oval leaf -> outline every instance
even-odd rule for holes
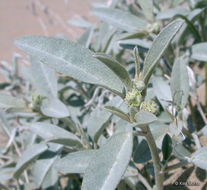
[[[76,136],[68,131],[59,127],[48,123],[38,122],[37,123],[33,123],[29,126],[29,130],[38,135],[44,139],[48,141],[54,142],[60,144],[71,146],[82,146],[80,139]]]
[[[191,159],[193,163],[194,164],[199,167],[205,170],[207,170],[207,158],[206,160],[207,156],[207,146],[203,147],[199,149],[194,153],[193,154],[191,158]]]
[[[128,115],[121,110],[113,106],[105,106],[104,108],[108,111],[117,116],[124,120],[128,121],[129,123],[130,121],[130,119],[129,115]]]
[[[131,89],[133,85],[128,73],[124,67],[112,57],[103,53],[97,53],[93,56],[99,60],[112,70],[119,78],[125,85],[126,88]]]
[[[148,20],[153,22],[154,21],[153,8],[153,0],[139,0],[138,2],[142,9],[145,15],[145,16]]]
[[[178,19],[169,24],[164,28],[162,30],[160,33],[153,42],[151,47],[146,57],[144,62],[143,75],[144,82],[147,84],[152,73],[156,65],[173,38],[179,30],[184,22],[184,21]]]
[[[199,43],[192,46],[192,53],[191,57],[196,60],[201,61],[202,61],[206,62],[207,60],[207,43],[205,42],[201,43]]]
[[[40,62],[34,58],[31,58],[31,69],[30,71],[32,75],[33,80],[33,84],[41,95],[48,97],[54,96],[52,97],[57,97],[57,80],[55,70],[50,67]]]
[[[109,68],[104,65],[99,61],[92,56],[92,52],[90,50],[83,47],[68,40],[54,38],[50,37],[31,36],[28,36],[17,39],[15,42],[16,46],[30,55],[35,57],[43,63],[47,64],[59,72],[74,78],[75,79],[89,83],[96,84],[109,88],[113,89],[113,90],[121,93],[123,88],[123,84],[119,79]]]
[[[13,173],[14,178],[19,178],[19,177],[21,174],[35,158],[48,149],[48,146],[46,144],[40,143],[42,144],[36,144],[32,145],[25,150],[22,155],[17,164],[15,168],[14,175]]]
[[[162,12],[159,12],[156,17],[157,20],[165,20],[170,19],[174,17],[179,14],[180,15],[186,16],[189,12],[187,9],[178,7],[177,9],[177,7],[175,8],[168,9]]]
[[[34,167],[33,174],[34,178],[34,182],[36,186],[36,188],[40,188],[40,187],[43,183],[49,170],[50,170],[52,166],[57,159],[57,153],[62,147],[62,145],[52,144],[51,142],[49,149],[41,155],[39,159],[35,162]]]
[[[130,132],[123,132],[125,133],[120,133],[111,137],[108,142],[101,147],[94,155],[85,173],[82,185],[82,190],[114,190],[118,184],[127,167],[130,160],[131,155],[132,151],[132,133]]]
[[[142,110],[140,111],[135,115],[135,119],[137,122],[136,126],[144,126],[154,122],[157,120],[157,117],[153,114],[149,112],[143,111]]]
[[[18,98],[5,94],[0,94],[0,108],[25,108],[26,106],[25,102],[22,100]]]
[[[122,10],[109,8],[95,8],[97,9],[93,9],[92,13],[101,20],[105,22],[123,30],[126,31],[132,32],[138,30],[146,29],[148,24],[146,20],[141,19],[136,16]]]
[[[67,108],[59,99],[55,98],[46,98],[48,99],[43,99],[41,107],[41,112],[45,115],[51,117],[59,118],[63,118],[69,116],[69,112]]]
[[[64,157],[58,160],[55,164],[55,169],[64,174],[82,173],[84,173],[89,164],[89,163],[96,151],[94,150],[84,150],[86,151],[82,151],[70,153]]]
[[[173,100],[174,104],[175,103],[177,110],[178,111],[182,110],[185,106],[188,98],[189,92],[189,82],[188,73],[186,65],[186,61],[180,58],[176,60],[174,65],[173,66],[172,71],[171,82],[170,87],[171,85],[171,89]]]

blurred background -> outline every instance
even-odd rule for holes
[[[13,53],[19,51],[14,47],[13,43],[16,38],[26,35],[37,35],[54,36],[58,34],[62,34],[73,40],[79,36],[83,31],[75,27],[69,26],[66,21],[72,18],[78,18],[83,17],[90,21],[95,21],[95,17],[90,14],[91,4],[94,2],[98,2],[101,0],[0,0],[0,23],[1,27],[0,32],[0,40],[1,44],[0,49],[0,60],[7,61],[7,62],[11,61]]]

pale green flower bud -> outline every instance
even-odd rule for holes
[[[158,112],[158,108],[156,103],[151,99],[146,102],[143,102],[141,105],[141,110],[142,110],[155,114]]]
[[[42,103],[42,98],[40,94],[35,94],[37,93],[33,94],[32,95],[32,109],[37,110],[39,110]]]
[[[132,91],[128,92],[126,95],[125,100],[129,107],[139,107],[142,101],[142,98],[141,91],[140,91],[136,89],[132,89]]]

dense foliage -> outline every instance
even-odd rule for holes
[[[68,20],[68,24],[86,29],[84,33],[75,43],[68,40],[64,37],[25,36],[17,39],[14,43],[17,47],[27,53],[28,57],[14,57],[11,65],[1,64],[1,71],[7,81],[0,83],[0,103],[1,133],[8,139],[8,143],[0,149],[0,189],[20,189],[109,190],[163,189],[164,182],[169,171],[190,163],[207,171],[207,147],[200,144],[200,137],[207,135],[207,127],[206,110],[199,100],[197,92],[197,88],[204,82],[200,75],[195,75],[192,69],[194,65],[201,61],[201,68],[206,66],[202,62],[207,62],[206,0],[175,0],[171,1],[151,0],[136,0],[129,2],[118,0],[113,0],[108,4],[94,3],[92,13],[102,21],[97,24],[81,19]],[[19,62],[25,63],[20,67]]]

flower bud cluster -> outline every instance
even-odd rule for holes
[[[156,103],[151,99],[146,102],[143,102],[140,107],[140,109],[151,113],[156,114],[158,112],[158,108]]]
[[[42,96],[39,94],[32,94],[32,109],[35,110],[39,110],[42,103]]]
[[[130,108],[135,107],[139,107],[141,105],[142,99],[141,91],[140,91],[136,89],[132,89],[132,91],[128,92],[126,95],[125,100],[128,105]]]

